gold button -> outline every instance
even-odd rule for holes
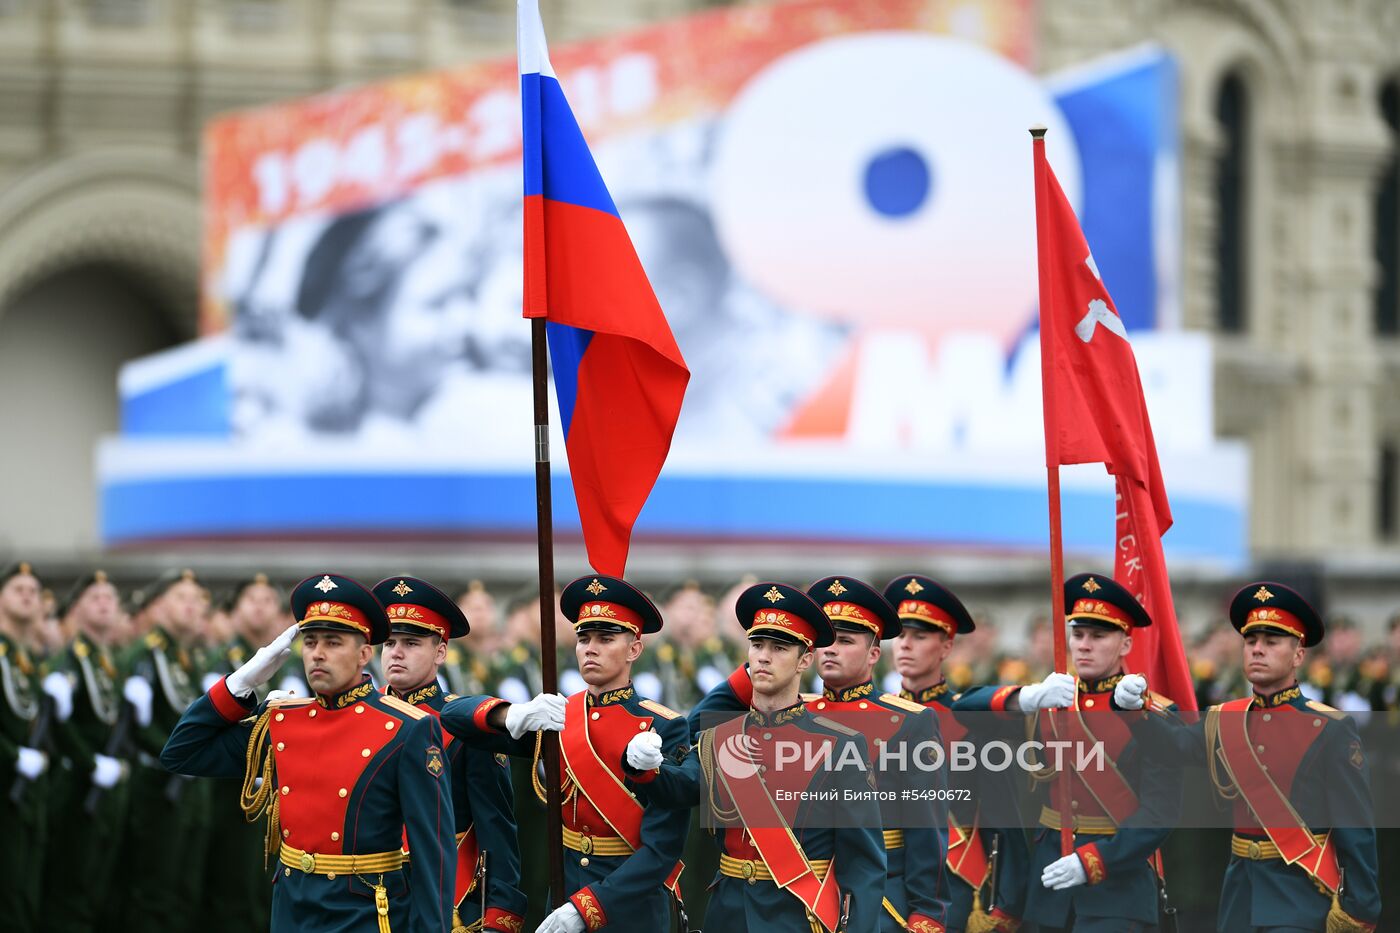
[[[283,721],[285,717],[283,713],[279,713],[275,716],[275,720],[279,722]]]
[[[355,713],[360,714],[364,712],[365,707],[361,704],[357,704],[354,708]]]
[[[1271,714],[1265,713],[1262,717],[1263,721],[1267,722],[1271,721]]]
[[[282,795],[287,795],[290,789],[288,785],[283,785],[280,790]]]
[[[585,856],[580,858],[579,863],[581,867],[587,867],[590,863],[589,858]]]
[[[898,723],[900,720],[900,716],[896,714],[897,715],[891,715],[890,720],[893,723]]]
[[[394,721],[389,721],[385,723],[385,730],[392,730],[394,727]]]
[[[332,831],[331,836],[332,841],[338,841],[340,838],[340,833]]]
[[[639,731],[646,731],[648,728],[648,724],[645,722],[639,722],[638,725]]]
[[[824,701],[816,703],[818,709],[825,709],[826,703]]]
[[[314,718],[317,716],[318,710],[314,708],[310,710],[308,714],[310,718]]]
[[[861,709],[867,709],[869,704],[865,701],[861,701],[857,706]]]
[[[278,751],[283,751],[285,748],[285,743],[281,742],[278,742],[276,747]]]
[[[597,721],[600,717],[600,713],[596,711],[591,713],[591,719]]]
[[[1256,752],[1263,753],[1265,750],[1265,746],[1261,745],[1256,745]]]
[[[1324,723],[1320,718],[1312,720],[1314,727],[1319,727]]]
[[[1095,700],[1092,698],[1086,698],[1084,701],[1084,706],[1089,709],[1095,705]]]
[[[326,876],[328,880],[335,880],[336,874],[332,872],[328,872]]]
[[[762,736],[764,740],[772,740],[772,732],[764,732]]]
[[[367,748],[363,748],[361,753],[362,757],[367,758],[371,756],[371,749]]]
[[[290,833],[289,829],[284,828],[281,832],[283,837],[285,838],[289,837]]]
[[[1072,800],[1072,809],[1079,809],[1079,802],[1076,800]]]
[[[339,797],[343,798],[348,795],[348,789],[341,787],[338,792]]]
[[[291,870],[288,866],[288,868],[284,868],[284,876],[290,876],[291,872]]]

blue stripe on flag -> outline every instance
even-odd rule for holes
[[[586,142],[557,80],[534,73],[521,76],[522,86],[525,180],[525,196],[543,194],[547,199],[595,209],[618,216],[618,212],[597,168]],[[538,117],[533,119],[533,101],[538,101]]]
[[[591,331],[548,321],[546,323],[552,370],[564,436],[568,437],[577,398],[579,368],[583,357],[595,333]]]

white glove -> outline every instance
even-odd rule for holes
[[[270,703],[279,700],[293,697],[297,694],[295,690],[287,690],[277,689],[269,692],[266,698],[265,702]]]
[[[1056,890],[1064,890],[1085,883],[1087,877],[1082,863],[1078,856],[1072,853],[1049,864],[1042,873],[1041,880],[1044,887]]]
[[[246,662],[226,678],[228,690],[236,697],[246,697],[251,694],[254,688],[265,683],[279,670],[291,653],[291,644],[298,631],[298,625],[292,624],[269,644],[260,649]]]
[[[660,767],[664,759],[661,749],[663,744],[661,736],[653,730],[633,735],[626,747],[625,757],[628,765],[639,771],[649,771]]]
[[[584,920],[572,903],[566,902],[544,919],[537,929],[536,933],[583,933],[586,925]]]
[[[1049,674],[1041,683],[1020,688],[1018,699],[1021,710],[1027,711],[1070,707],[1074,703],[1077,693],[1077,686],[1075,677],[1065,673],[1057,672]]]
[[[101,754],[96,754],[94,758],[95,764],[91,777],[92,783],[101,789],[110,789],[119,781],[122,776],[124,769],[122,762],[117,759]]]
[[[16,772],[31,781],[36,780],[46,769],[48,761],[47,756],[41,751],[21,745],[18,749],[18,756],[16,764]]]
[[[1147,688],[1146,678],[1137,674],[1128,674],[1121,678],[1115,687],[1113,697],[1115,705],[1122,710],[1138,710],[1144,706],[1143,696]]]
[[[507,708],[505,722],[506,728],[512,738],[519,739],[524,733],[543,730],[554,731],[563,731],[566,700],[561,694],[542,694],[524,703],[512,704]]]
[[[73,706],[72,699],[73,688],[71,683],[65,674],[55,671],[48,674],[43,680],[42,689],[54,700],[54,710],[60,722],[66,722],[71,715]]]
[[[143,728],[149,726],[152,720],[152,712],[153,692],[150,684],[144,677],[134,676],[126,679],[123,688],[123,696],[132,705],[138,726]]]

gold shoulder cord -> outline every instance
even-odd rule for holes
[[[1216,705],[1208,709],[1204,722],[1204,731],[1208,769],[1211,780],[1218,794],[1225,800],[1235,800],[1240,792],[1228,776],[1222,781],[1220,774],[1220,764],[1217,757],[1223,754],[1223,750],[1219,746],[1219,733],[1221,709]]]
[[[732,822],[738,818],[738,807],[730,809],[722,807],[716,794],[716,783],[714,777],[713,747],[714,735],[713,729],[700,733],[697,755],[701,766],[711,811],[719,822]],[[712,827],[711,834],[715,833]]]
[[[278,796],[273,785],[274,757],[271,752],[268,722],[271,712],[271,707],[261,714],[255,722],[247,746],[245,764],[245,773],[240,802],[246,821],[252,823],[266,812],[268,818],[265,842],[265,868],[268,860],[280,845]]]
[[[547,791],[539,777],[542,748],[543,731],[536,731],[536,740],[531,763],[531,776],[533,789],[540,803],[547,804]],[[569,779],[567,791],[561,791],[560,808],[569,802],[577,792],[577,784]]]
[[[1039,784],[1053,780],[1058,776],[1059,772],[1046,766],[1043,762],[1038,762],[1036,769],[1028,772],[1029,788],[1033,789]],[[1034,715],[1026,718],[1025,724],[1027,741],[1036,740],[1038,732],[1038,712]]]

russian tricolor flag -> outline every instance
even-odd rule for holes
[[[668,452],[690,373],[552,68],[536,0],[519,0],[517,39],[523,110],[525,317],[546,317],[549,348],[571,475],[590,564],[599,573],[623,576],[632,527],[658,476]]]

